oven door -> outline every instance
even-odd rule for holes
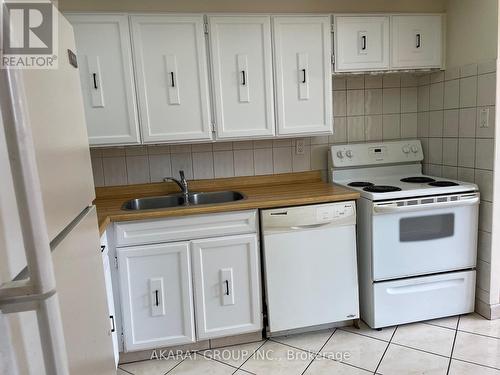
[[[474,193],[449,196],[428,197],[390,202],[374,202],[372,206],[372,242],[373,277],[374,281],[384,280],[431,273],[435,273],[475,267],[476,261],[479,193]]]

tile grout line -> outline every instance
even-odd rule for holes
[[[491,365],[486,365],[475,362],[470,361],[462,359],[454,358],[452,358],[456,361],[462,362],[475,365],[480,367],[484,367],[486,368],[495,370],[500,371],[500,368],[489,366]]]
[[[251,355],[249,355],[247,359],[245,359],[243,363],[238,367],[236,371],[240,370],[247,371],[243,369],[242,370],[243,365],[261,348],[270,340],[266,338],[262,344],[253,351]]]
[[[337,331],[337,328],[335,328],[332,333],[325,342],[314,356],[314,357],[306,367],[302,373],[301,374],[301,375],[305,374],[307,370],[316,359],[320,353],[330,340]],[[308,352],[310,352],[309,350]]]
[[[459,316],[457,321],[456,326],[454,338],[450,355],[448,366],[446,374],[448,375],[450,371],[452,359],[453,357],[453,353],[455,345],[458,332],[458,328],[460,323],[460,320],[461,316]]]
[[[320,357],[326,360],[329,360],[340,363],[340,364],[344,365],[361,370],[368,372],[370,372],[370,370],[368,370],[362,367],[346,362],[344,362],[333,359],[326,357],[319,352],[315,359],[318,357]],[[337,331],[348,332],[343,330],[339,327],[337,328],[336,329],[334,333],[336,333]],[[328,340],[327,343],[328,343],[333,335],[333,332],[332,334]],[[362,336],[367,337],[369,336],[366,336],[362,335]],[[325,344],[323,347],[327,344],[325,342]]]
[[[186,359],[185,357],[184,359],[182,359],[179,363],[174,366],[163,375],[166,375],[172,371],[177,367],[183,363]]]
[[[388,343],[387,344],[386,348],[383,353],[375,370],[374,369],[374,374],[376,374],[379,368],[386,353],[396,332],[399,327],[400,326],[396,326],[396,327]]]

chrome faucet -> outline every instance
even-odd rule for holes
[[[185,177],[183,169],[179,171],[180,176],[180,180],[172,177],[165,177],[163,180],[166,182],[171,181],[176,183],[179,187],[180,188],[185,200],[185,202],[188,202],[189,192],[188,183]]]

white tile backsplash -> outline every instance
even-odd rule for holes
[[[254,162],[253,149],[243,150],[234,150],[234,164],[235,176],[250,176],[254,174]]]
[[[163,178],[172,176],[171,159],[171,154],[149,154],[149,166],[151,182],[159,182],[163,181]]]
[[[347,116],[356,116],[364,114],[364,90],[347,90]]]
[[[234,166],[233,151],[214,151],[213,155],[214,159],[214,176],[217,178],[230,177],[234,177]]]
[[[127,168],[128,184],[135,184],[150,183],[149,162],[147,154],[146,155],[132,156],[126,156],[126,164]]]
[[[393,114],[401,112],[401,88],[383,88],[383,114]]]
[[[401,115],[401,138],[415,138],[417,137],[418,115],[417,113],[404,113],[402,114]]]
[[[348,142],[359,142],[365,140],[364,123],[364,116],[358,116],[354,117],[347,117],[347,136]]]
[[[287,173],[292,172],[292,147],[283,147],[281,148],[273,148],[273,167],[274,173]]]
[[[461,78],[460,81],[460,108],[471,107],[475,107],[477,100],[477,76],[471,76],[473,77]]]
[[[205,152],[193,152],[192,156],[193,160],[193,174],[195,179],[211,179],[215,177],[214,170],[214,158],[213,160],[214,154],[210,151]]]

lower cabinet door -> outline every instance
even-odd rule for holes
[[[117,249],[122,306],[125,351],[130,351],[195,342],[189,245],[188,241],[175,243],[138,246]]]
[[[260,273],[257,240],[256,233],[247,235],[231,236],[214,238],[192,241],[193,267],[195,291],[196,316],[197,332],[198,339],[205,339],[258,331],[262,329]]]

